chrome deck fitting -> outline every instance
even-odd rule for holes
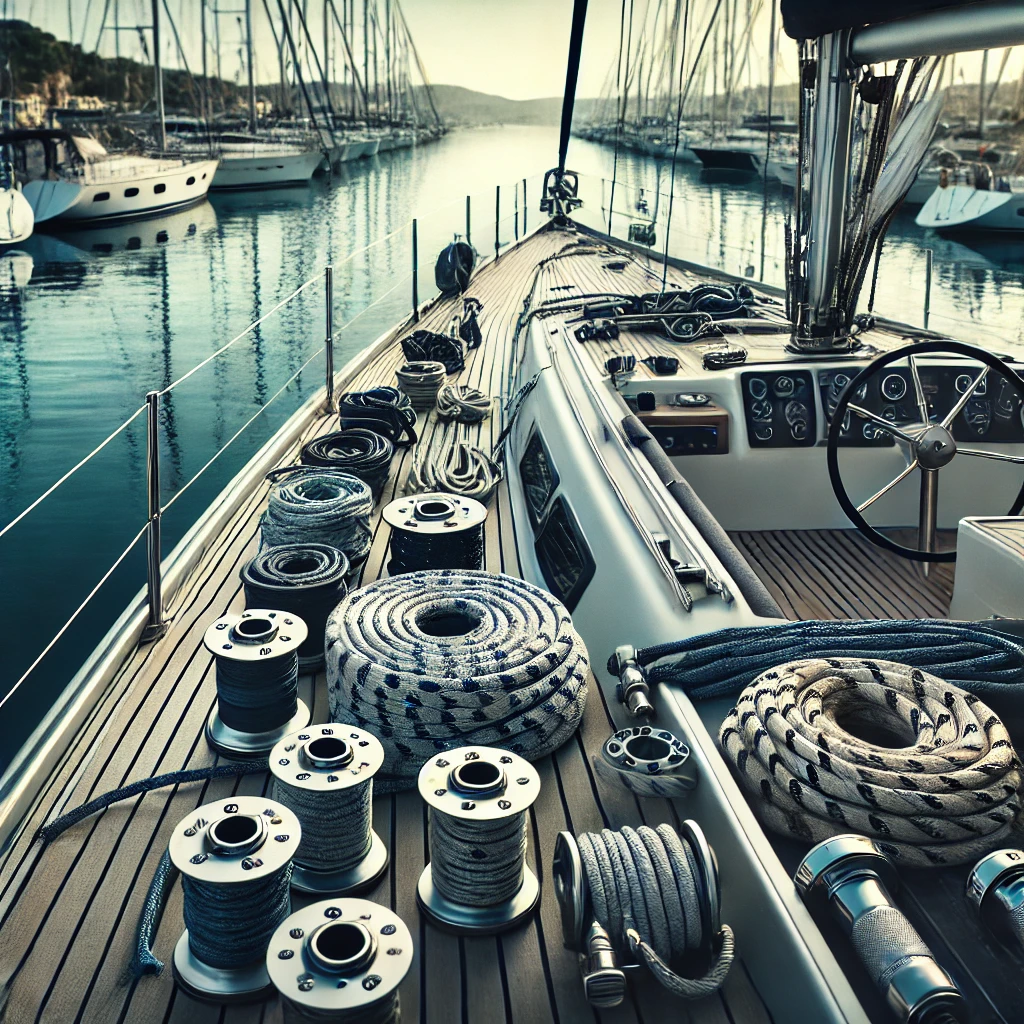
[[[1024,946],[1024,849],[1002,849],[989,854],[978,861],[968,876],[965,896],[985,926],[1004,943]]]
[[[689,746],[672,732],[645,725],[616,731],[605,743],[599,755],[594,755],[593,760],[597,774],[608,782],[621,785],[641,797],[674,797],[683,795],[697,786],[697,766],[691,758]]]

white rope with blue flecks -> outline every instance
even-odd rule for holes
[[[774,831],[813,843],[851,830],[872,837],[899,864],[924,867],[969,863],[1006,841],[1020,811],[1021,767],[1004,724],[979,698],[920,669],[896,663],[853,658],[798,660],[760,674],[742,693],[721,727],[719,742],[755,801],[755,809],[765,825]],[[859,720],[861,732],[877,728],[900,737],[905,745],[893,747],[873,744],[847,731]]]
[[[443,570],[409,573],[379,581],[350,594],[332,613],[325,632],[329,705],[332,720],[364,727],[380,738],[385,748],[385,763],[374,784],[379,791],[415,786],[420,765],[437,752],[465,745],[501,746],[531,760],[547,755],[568,739],[580,724],[586,699],[587,652],[564,606],[550,594],[520,579],[479,571]]]

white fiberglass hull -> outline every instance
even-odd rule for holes
[[[104,173],[101,167],[92,176],[94,180],[31,181],[24,186],[24,195],[33,209],[36,223],[58,220],[68,222],[103,221],[149,215],[198,202],[206,196],[217,168],[216,159],[160,167],[158,161],[140,161],[134,174],[129,166]]]
[[[17,244],[25,240],[32,234],[35,220],[31,205],[18,189],[0,189],[0,247]]]
[[[936,188],[916,217],[916,223],[922,227],[948,231],[1024,231],[1024,193],[983,190],[979,190],[969,185],[953,185],[945,188]]]
[[[272,151],[247,155],[228,152],[222,153],[221,160],[213,179],[212,188],[217,189],[233,189],[256,188],[307,184],[323,159],[323,155],[318,149],[312,151],[276,153]]]

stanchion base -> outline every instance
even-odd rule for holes
[[[366,891],[375,886],[387,869],[389,861],[388,850],[376,833],[371,830],[371,847],[361,862],[348,870],[331,872],[318,870],[294,863],[291,884],[292,888],[313,894],[348,895]]]
[[[524,866],[524,877],[520,889],[513,898],[503,903],[486,907],[473,907],[455,903],[442,896],[436,889],[432,880],[431,867],[429,863],[420,876],[417,888],[417,902],[422,912],[441,929],[459,934],[488,935],[503,932],[523,923],[537,906],[540,892],[537,878],[528,866]]]
[[[264,957],[236,969],[220,969],[205,964],[193,955],[189,946],[188,930],[184,930],[176,945],[172,961],[175,980],[189,995],[199,1000],[218,1003],[248,1003],[264,1001],[274,995],[275,989],[267,971]]]
[[[226,726],[219,716],[219,709],[216,704],[207,721],[205,733],[208,744],[219,753],[229,758],[239,760],[253,759],[267,756],[278,741],[291,732],[307,727],[311,720],[311,713],[302,700],[298,700],[296,713],[291,720],[275,729],[258,733],[245,733]]]

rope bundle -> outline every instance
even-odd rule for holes
[[[741,695],[720,729],[720,744],[756,801],[755,807],[767,828],[812,843],[853,830],[876,839],[888,855],[909,866],[951,865],[971,862],[1006,838],[1020,809],[1017,793],[1021,783],[1020,764],[1003,723],[979,698],[919,669],[887,661],[838,658],[796,661],[761,674]],[[847,730],[855,729],[879,742],[871,742]]]
[[[296,651],[287,654],[258,661],[239,662],[222,655],[216,655],[216,686],[218,698],[217,705],[221,721],[229,728],[247,734],[258,734],[275,729],[290,721],[298,712],[298,657]]]
[[[343,552],[353,566],[365,559],[371,545],[369,518],[373,508],[373,499],[369,486],[355,476],[330,470],[306,469],[274,484],[270,492],[267,510],[261,522],[262,544],[269,545],[321,543],[331,546]]]
[[[411,529],[393,528],[390,540],[390,560],[387,567],[388,575],[393,576],[416,571],[434,569],[480,569],[483,564],[483,524],[450,534],[430,535],[418,534]]]
[[[339,401],[339,423],[343,430],[353,427],[367,428],[387,438],[397,447],[405,447],[418,441],[415,429],[417,418],[407,396],[399,389],[389,386],[379,386],[362,392],[349,392],[342,395]]]
[[[486,503],[502,478],[502,469],[491,457],[481,450],[458,438],[458,426],[449,423],[439,444],[434,448],[424,445],[418,449],[406,486],[406,494],[424,491],[441,491],[464,495]]]
[[[407,395],[413,407],[417,409],[429,409],[433,407],[439,390],[446,380],[446,368],[442,362],[425,360],[406,362],[396,373],[400,390]]]
[[[375,501],[378,500],[389,473],[395,447],[389,439],[373,430],[361,427],[351,427],[346,429],[319,436],[306,444],[302,449],[301,461],[304,465],[334,469],[357,477],[369,485]]]
[[[438,416],[444,419],[453,419],[461,423],[479,423],[489,415],[492,398],[480,390],[464,385],[444,384],[436,394],[436,403]]]
[[[587,653],[563,605],[545,591],[519,579],[476,571],[433,571],[411,573],[381,580],[349,595],[333,612],[327,624],[327,676],[331,720],[363,726],[381,738],[385,751],[384,767],[377,780],[378,789],[413,786],[419,766],[434,753],[469,743],[505,747],[533,761],[559,747],[578,728],[586,698]]]
[[[679,998],[696,999],[715,993],[726,978],[734,957],[734,936],[728,925],[722,925],[718,936],[705,936],[697,887],[704,884],[692,849],[669,825],[661,824],[656,830],[643,826],[636,830],[626,827],[617,832],[605,829],[600,833],[581,833],[576,839],[594,911],[599,922],[616,942],[638,954],[663,986]],[[671,969],[670,963],[705,947],[712,937],[721,943],[706,974],[701,978],[682,977]]]
[[[448,374],[460,373],[464,368],[465,362],[462,341],[457,337],[451,337],[419,328],[400,342],[405,359],[412,361],[435,361],[443,363]]]

